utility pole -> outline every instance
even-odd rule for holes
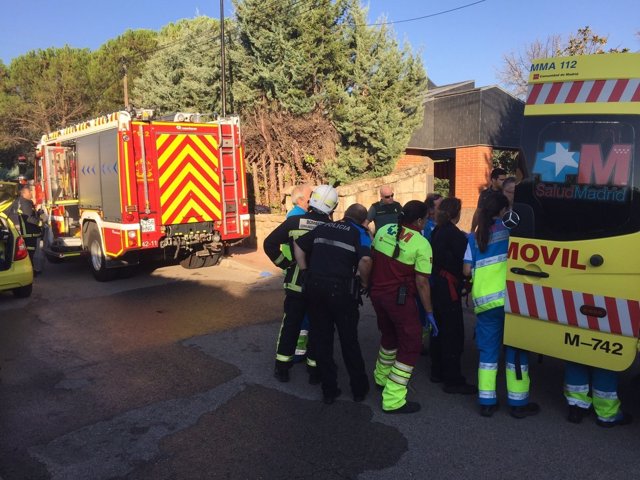
[[[122,64],[123,72],[123,78],[124,98],[124,102],[125,110],[129,111],[129,104],[128,87],[128,83],[127,66],[126,61],[123,60]]]
[[[225,66],[225,49],[224,26],[224,0],[220,0],[220,37],[221,59],[221,98],[222,110],[221,108],[222,117],[226,117],[226,89]]]

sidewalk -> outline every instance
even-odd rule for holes
[[[263,273],[267,272],[274,275],[282,273],[282,270],[272,264],[272,263],[262,249],[252,249],[245,247],[231,247],[230,252],[230,256],[224,257],[220,265],[230,268],[237,268],[248,269]]]

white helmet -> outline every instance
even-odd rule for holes
[[[309,203],[309,207],[321,213],[329,215],[334,211],[338,203],[338,194],[335,188],[329,185],[323,184],[325,185],[320,185],[314,189],[310,197]]]

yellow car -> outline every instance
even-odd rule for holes
[[[11,290],[15,297],[22,298],[29,297],[32,291],[33,275],[32,264],[29,257],[26,243],[8,216],[6,211],[16,197],[17,191],[17,184],[10,182],[0,182],[0,292]]]

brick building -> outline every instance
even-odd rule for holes
[[[423,125],[414,132],[404,157],[399,160],[397,169],[429,160],[434,161],[434,177],[444,179],[448,179],[450,183],[450,194],[462,199],[464,210],[474,210],[479,192],[487,186],[489,173],[492,168],[492,153],[494,149],[507,150],[518,150],[524,110],[524,103],[498,86],[492,86],[476,88],[473,80],[438,87],[431,84],[425,99],[424,120]]]

